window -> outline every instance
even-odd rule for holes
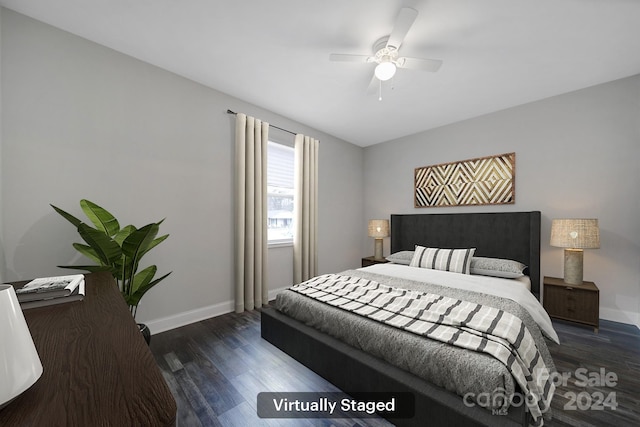
[[[269,141],[268,145],[267,176],[267,192],[268,212],[267,216],[268,228],[268,245],[283,244],[291,244],[293,240],[294,176],[294,148],[286,145]]]

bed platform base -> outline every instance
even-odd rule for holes
[[[261,334],[263,338],[294,358],[347,393],[363,391],[372,392],[409,392],[415,394],[415,417],[408,419],[392,418],[388,420],[398,426],[413,426],[424,425],[428,421],[429,426],[528,426],[529,415],[523,406],[510,408],[508,415],[494,415],[483,407],[467,407],[460,396],[433,385],[408,372],[398,368],[284,315],[271,307],[262,308],[261,325]]]

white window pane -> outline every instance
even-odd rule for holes
[[[267,172],[268,212],[268,240],[272,243],[277,241],[282,242],[292,241],[293,237],[293,209],[294,203],[293,199],[294,173],[294,148],[269,141],[268,146],[268,168]]]
[[[294,178],[294,149],[291,147],[269,141],[268,146],[268,158],[267,185],[272,187],[289,189],[293,190]]]

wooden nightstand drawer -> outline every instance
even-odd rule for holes
[[[599,326],[599,291],[596,285],[592,282],[585,282],[581,285],[572,285],[564,283],[563,279],[545,277],[543,282],[544,286],[544,298],[543,305],[550,317],[584,324],[592,326],[597,329]]]

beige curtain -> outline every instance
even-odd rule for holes
[[[299,283],[317,275],[317,229],[318,171],[318,159],[319,141],[304,135],[297,134],[295,138],[295,164],[294,171],[295,175],[294,182],[295,193],[294,204],[294,218],[296,229],[294,236],[294,283]]]
[[[267,148],[269,124],[239,112],[236,116],[236,134],[235,138],[236,152],[236,225],[235,236],[236,240],[235,265],[235,311],[239,313],[245,310],[252,310],[268,303],[267,270],[267,171]]]

